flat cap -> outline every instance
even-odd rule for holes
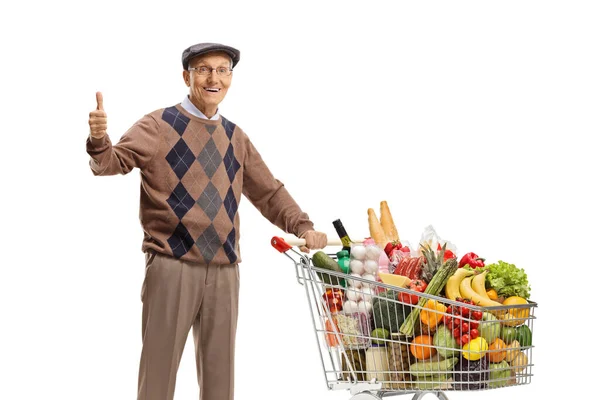
[[[216,52],[219,51],[227,53],[231,58],[233,62],[232,69],[239,62],[240,58],[240,51],[234,48],[229,46],[216,43],[199,43],[189,47],[183,51],[182,56],[182,62],[184,70],[188,70],[189,61],[194,57],[212,52]]]

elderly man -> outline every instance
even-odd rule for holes
[[[101,93],[97,93],[97,109],[89,114],[90,133],[86,143],[93,175],[127,174],[136,166],[141,173],[140,218],[144,233],[142,250],[146,255],[146,268],[141,294],[143,304],[142,323],[143,343],[139,369],[138,400],[173,400],[177,371],[189,330],[193,327],[198,381],[202,400],[233,399],[235,337],[237,324],[239,283],[238,265],[240,261],[238,208],[242,193],[272,223],[287,232],[306,239],[304,251],[323,248],[326,244],[326,235],[315,231],[307,214],[301,210],[280,181],[275,179],[249,138],[237,125],[220,115],[218,107],[231,85],[233,69],[240,60],[240,52],[232,47],[214,43],[201,43],[187,48],[182,55],[184,81],[190,92],[181,103],[151,112],[140,119],[113,146],[107,134],[107,121]]]

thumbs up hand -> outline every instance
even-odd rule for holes
[[[97,108],[89,114],[90,135],[94,138],[99,139],[106,135],[107,125],[107,117],[105,112],[103,108],[103,97],[101,92],[96,92]]]

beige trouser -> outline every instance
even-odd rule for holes
[[[234,356],[238,309],[239,275],[238,265],[205,265],[182,261],[153,251],[146,254],[146,271],[141,294],[143,304],[142,325],[142,335],[143,343],[139,369],[138,390],[138,400],[172,400],[174,396],[176,376],[187,337],[192,326],[194,339],[198,382],[201,400],[232,400],[234,388]]]

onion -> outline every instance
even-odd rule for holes
[[[366,255],[366,250],[365,246],[361,245],[355,245],[357,246],[353,246],[351,250],[351,257],[357,260],[364,260]]]
[[[364,272],[364,265],[362,261],[358,260],[351,260],[350,263],[350,268],[352,272],[358,274],[358,275],[362,275]]]
[[[362,287],[362,284],[363,282],[355,278],[361,278],[361,275],[354,273],[350,275],[351,278],[346,279],[350,286],[357,289]]]
[[[378,260],[380,255],[381,251],[379,247],[375,245],[370,245],[366,247],[366,257],[369,259],[374,260]]]
[[[361,291],[361,298],[365,301],[371,301],[373,295],[373,291],[372,289],[368,287],[364,287]]]
[[[379,265],[377,261],[373,260],[367,260],[364,264],[364,272],[368,274],[375,274],[375,273],[378,269]]]
[[[361,290],[357,289],[347,289],[345,293],[346,293],[346,296],[347,300],[350,300],[358,302],[359,301],[362,299],[362,295],[363,293]]]
[[[344,313],[349,314],[353,313],[358,311],[358,304],[356,301],[348,300],[343,305],[343,309]]]

